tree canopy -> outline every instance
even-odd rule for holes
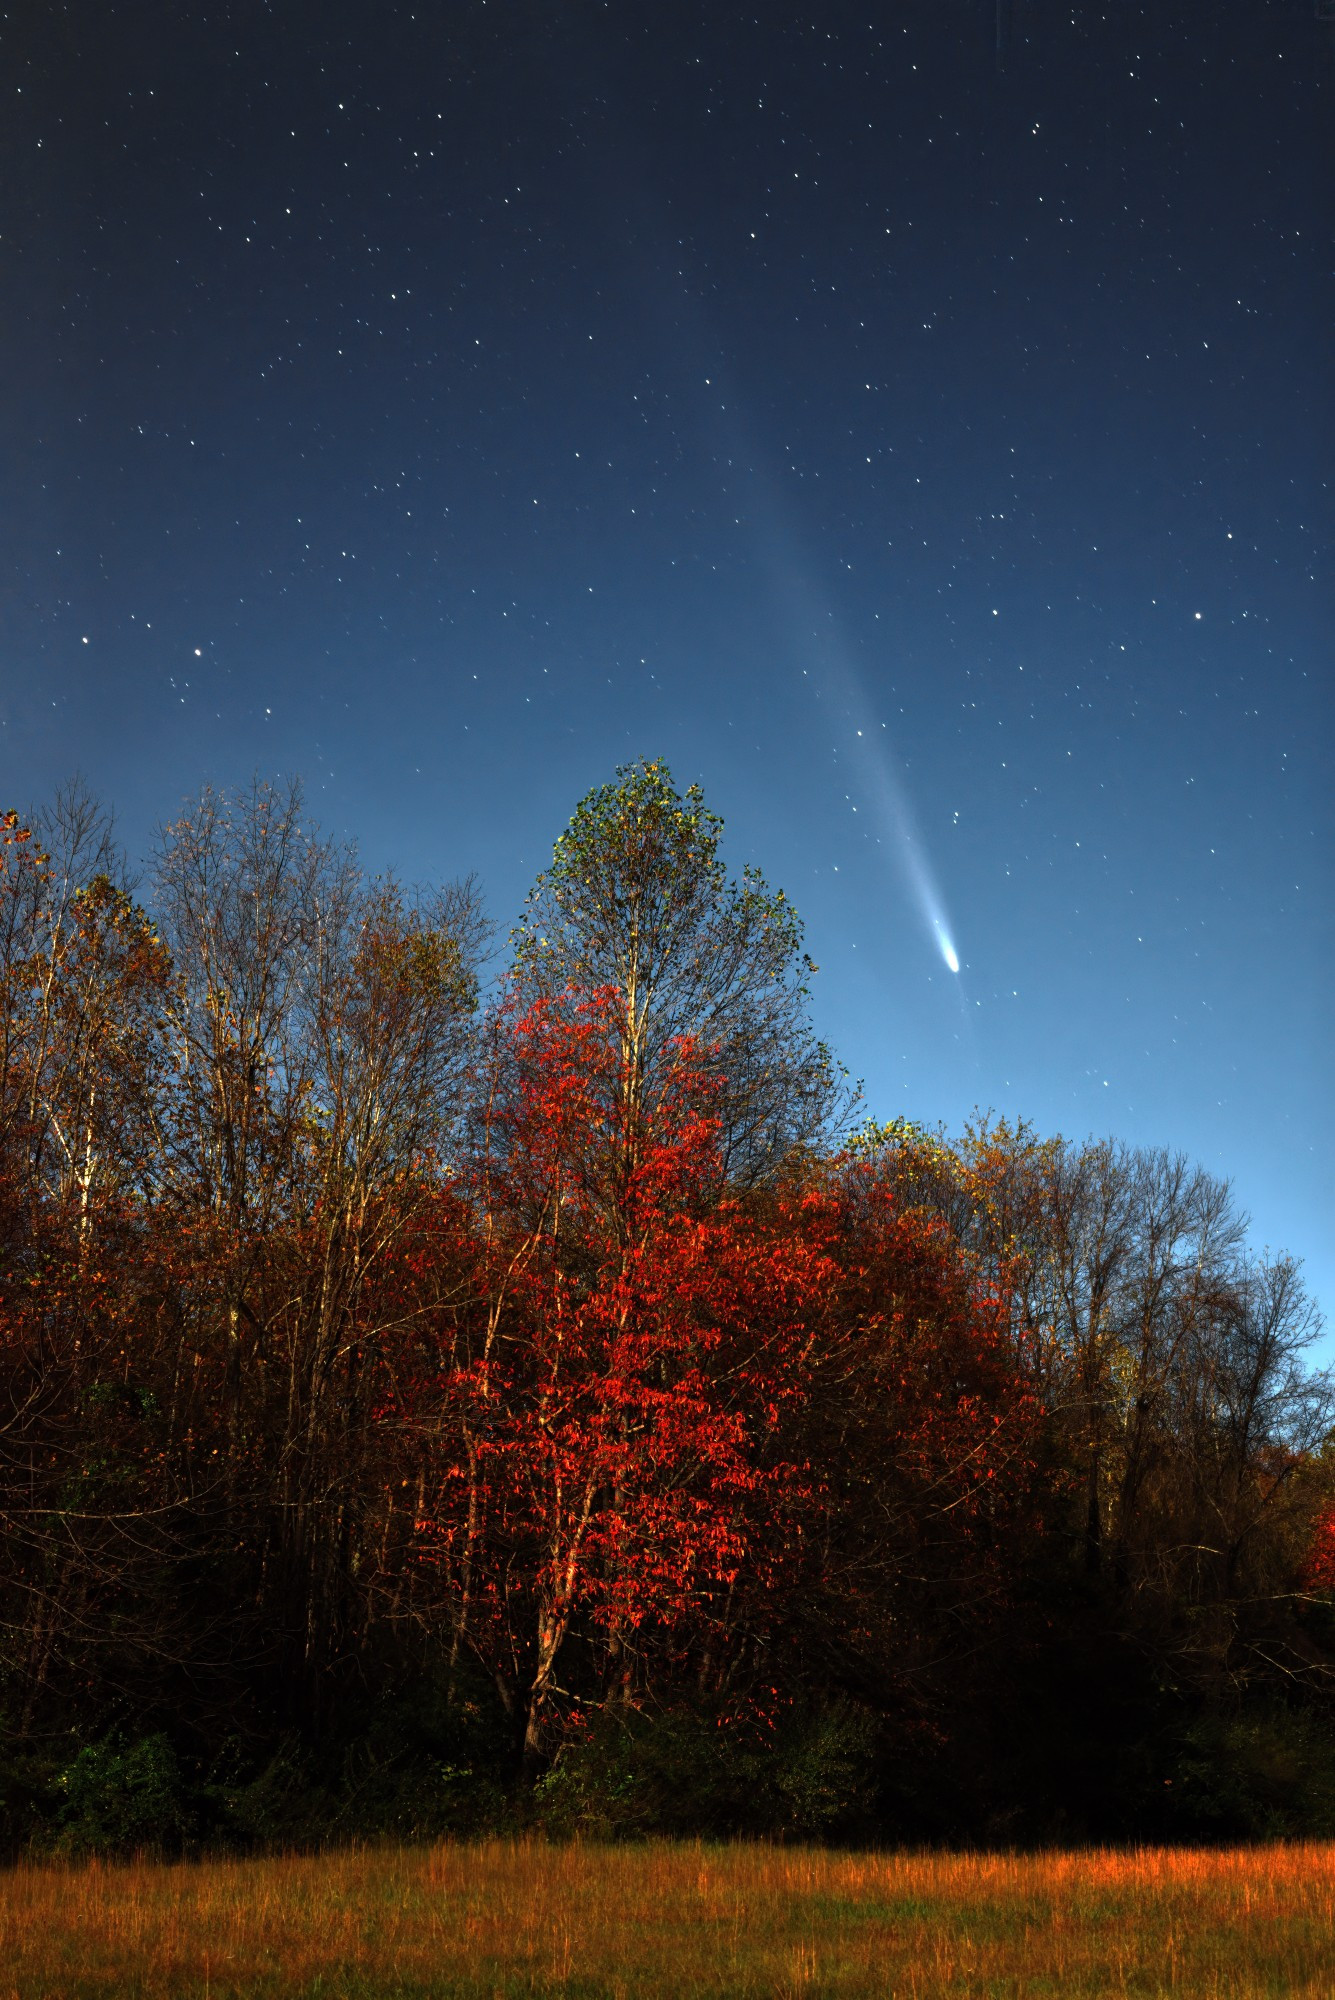
[[[146,893],[85,793],[0,822],[0,1842],[97,1843],[112,1824],[178,1844],[526,1824],[925,1838],[1335,1832],[1335,1385],[1310,1357],[1321,1324],[1292,1257],[1254,1254],[1228,1184],[1175,1154],[982,1119],[958,1136],[901,1118],[847,1133],[838,1071],[811,1027],[801,926],[785,894],[723,866],[720,821],[658,763],[640,763],[586,797],[533,891],[491,1005],[480,983],[488,928],[472,881],[408,889],[319,833],[293,785],[202,793],[164,830]],[[126,1798],[151,1770],[164,1790],[155,1808]]]
[[[731,878],[719,853],[723,827],[695,784],[678,793],[665,762],[630,763],[583,798],[532,891],[513,939],[515,982],[529,999],[608,989],[617,993],[628,1102],[646,1117],[673,1087],[684,1048],[706,1058],[719,1084],[712,1109],[719,1122],[722,1168],[731,1183],[750,1186],[771,1176],[796,1149],[828,1139],[849,1098],[830,1052],[810,1026],[806,980],[816,969],[803,947],[803,924],[784,890],[771,891],[759,869],[748,866]]]

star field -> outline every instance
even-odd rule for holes
[[[629,757],[662,755],[726,817],[732,861],[755,860],[807,918],[818,1025],[866,1088],[868,1109],[958,1124],[978,1104],[1061,1131],[1177,1146],[1233,1179],[1259,1239],[1300,1253],[1328,1313],[1335,1300],[1331,1215],[1328,359],[1328,128],[1335,32],[1308,4],[1090,6],[1009,0],[913,0],[890,9],[470,5],[134,10],[34,15],[6,29],[5,605],[0,620],[0,805],[37,799],[77,768],[117,809],[131,850],[199,784],[300,771],[315,815],[412,879],[478,871],[503,931],[581,793]]]

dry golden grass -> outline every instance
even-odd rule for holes
[[[1032,1857],[844,1854],[810,1850],[663,1843],[612,1848],[493,1842],[196,1865],[22,1866],[0,1877],[0,2000],[228,2000],[423,2000],[423,1996],[565,1996],[567,2000],[745,1996],[876,1996],[936,2000],[936,1996],[1282,1996],[1335,1995],[1335,1846],[1310,1844],[1210,1853],[1184,1850],[1090,1851]]]

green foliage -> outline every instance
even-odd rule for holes
[[[781,1734],[774,1757],[772,1782],[782,1831],[806,1838],[826,1838],[864,1833],[873,1822],[876,1761],[879,1732],[875,1718],[866,1710],[845,1703],[814,1710]]]
[[[873,1827],[877,1725],[869,1713],[843,1704],[795,1714],[774,1732],[723,1723],[715,1714],[687,1707],[653,1715],[610,1707],[591,1719],[583,1734],[567,1744],[535,1789],[532,1812],[546,1833],[602,1838],[750,1834],[799,1838],[846,1837]]]
[[[855,1160],[876,1160],[888,1150],[915,1146],[930,1156],[937,1156],[956,1167],[959,1161],[940,1128],[932,1128],[905,1116],[898,1115],[883,1121],[869,1116],[850,1133],[845,1143],[847,1152]]]
[[[166,1734],[156,1733],[128,1745],[117,1735],[82,1749],[57,1781],[64,1801],[54,1842],[57,1851],[80,1855],[117,1855],[143,1849],[177,1852],[193,1831],[193,1819],[176,1753]]]
[[[1276,1705],[1234,1717],[1203,1717],[1185,1728],[1162,1785],[1168,1825],[1179,1837],[1233,1839],[1272,1838],[1330,1838],[1335,1836],[1335,1727],[1327,1715]]]
[[[315,1847],[330,1840],[417,1839],[470,1835],[506,1825],[510,1809],[505,1782],[512,1762],[510,1741],[486,1689],[465,1685],[452,1689],[431,1678],[384,1696],[345,1722],[339,1735],[313,1746],[290,1732],[257,1754],[233,1738],[215,1758],[207,1786],[211,1836],[221,1844],[261,1850]]]
[[[258,1757],[232,1738],[223,1746],[214,1761],[206,1788],[213,1834],[223,1844],[257,1849],[300,1848],[310,1843],[319,1824],[328,1825],[336,1805],[331,1793],[320,1781],[318,1761],[294,1734],[287,1734]]]
[[[735,1826],[745,1786],[734,1748],[705,1718],[686,1711],[650,1716],[630,1710],[606,1710],[591,1717],[584,1731],[563,1747],[555,1763],[536,1786],[533,1805],[537,1825],[550,1834],[622,1838],[677,1831],[728,1832]]]
[[[621,767],[612,782],[590,791],[556,844],[551,867],[537,878],[513,938],[515,979],[530,998],[613,989],[621,1002],[631,1098],[648,1112],[672,1086],[681,1043],[689,1042],[712,1061],[721,1087],[709,1102],[721,1125],[729,1176],[750,1183],[767,1176],[796,1151],[829,1130],[843,1111],[841,1073],[810,1029],[805,978],[817,969],[803,949],[803,925],[783,890],[771,891],[760,871],[749,865],[731,880],[719,853],[723,821],[706,808],[698,785],[678,793],[666,764],[653,759]]]

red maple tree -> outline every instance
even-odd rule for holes
[[[462,1640],[486,1663],[523,1728],[527,1759],[540,1758],[563,1699],[558,1663],[577,1637],[587,1698],[629,1693],[648,1652],[688,1650],[747,1560],[760,1488],[778,1477],[772,1444],[781,1404],[794,1390],[793,1356],[805,1339],[826,1264],[808,1245],[761,1228],[722,1195],[707,1053],[683,1042],[673,1053],[673,1080],[648,1113],[629,1096],[618,994],[609,990],[537,1003],[503,1023],[502,1063],[475,1180],[480,1235],[478,1299],[468,1339],[454,1351],[447,1397],[457,1449],[422,1528],[432,1559],[454,1569]]]

